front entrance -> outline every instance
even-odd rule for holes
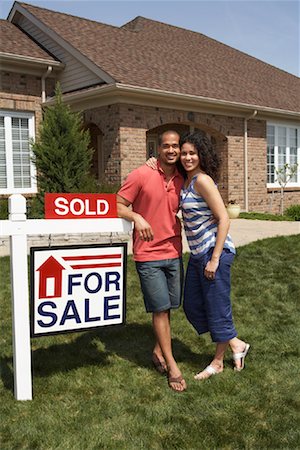
[[[152,156],[157,157],[158,141],[159,135],[168,130],[173,130],[177,132],[182,136],[184,134],[188,132],[198,131],[211,138],[205,131],[199,128],[190,125],[180,124],[166,124],[161,126],[160,126],[150,130],[147,133],[146,139],[147,151],[147,159]]]

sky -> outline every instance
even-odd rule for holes
[[[170,0],[138,0],[134,1],[122,0],[112,0],[108,1],[96,0],[88,1],[76,0],[49,0],[25,0],[26,3],[86,18],[115,26],[120,26],[138,16],[142,16],[198,32],[244,52],[292,74],[300,76],[300,0],[180,0],[176,1]],[[6,19],[14,1],[0,0],[0,18]]]

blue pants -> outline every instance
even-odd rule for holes
[[[225,342],[237,336],[232,319],[232,312],[230,298],[230,270],[234,255],[228,250],[223,250],[220,260],[219,266],[214,280],[208,280],[204,275],[204,270],[207,263],[211,258],[213,249],[210,249],[206,254],[199,257],[190,256],[186,275],[184,293],[184,302],[183,307],[187,318],[199,334],[210,332],[212,340],[217,343]]]

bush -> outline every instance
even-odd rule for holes
[[[44,206],[39,197],[35,196],[37,197],[28,198],[26,204],[27,208],[27,218],[30,219],[40,219],[44,218]]]
[[[78,113],[73,113],[68,105],[64,104],[61,91],[59,84],[57,84],[55,94],[55,102],[54,106],[45,108],[44,117],[40,127],[38,137],[36,141],[32,143],[32,148],[34,156],[33,160],[37,170],[38,192],[37,196],[38,200],[34,202],[34,208],[37,214],[43,214],[44,194],[48,192],[67,193],[79,193],[96,192],[97,189],[95,177],[90,172],[92,161],[93,149],[89,147],[90,141],[89,131],[83,129],[82,116]]]
[[[4,220],[8,219],[8,199],[2,198],[4,199],[0,199],[0,220]]]
[[[296,221],[300,221],[300,205],[292,205],[285,210],[285,215],[286,215]]]

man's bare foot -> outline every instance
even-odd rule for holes
[[[181,374],[179,376],[175,377],[172,377],[169,372],[168,375],[168,384],[171,389],[177,392],[183,392],[187,387],[186,383]]]
[[[152,361],[155,368],[160,374],[165,375],[167,372],[167,365],[165,360],[163,356],[160,356],[160,357],[155,353],[153,351],[152,357]]]

